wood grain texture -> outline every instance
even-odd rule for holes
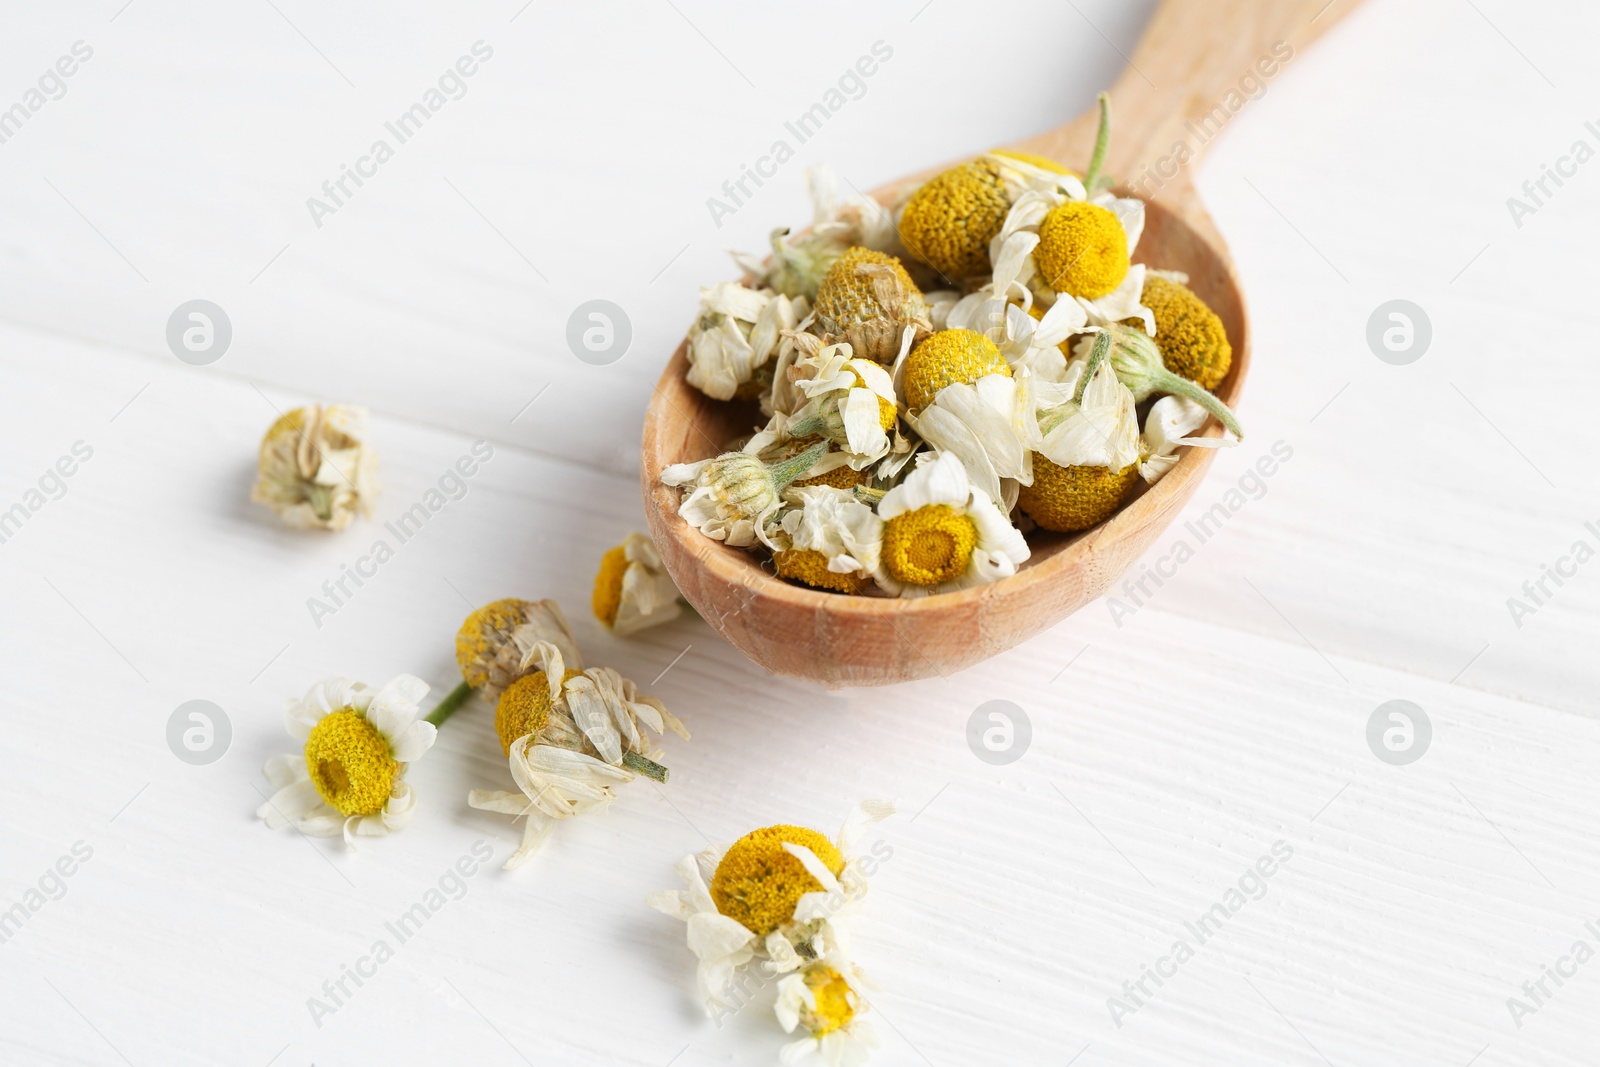
[[[1190,449],[1157,485],[1128,502],[1113,518],[1091,531],[1071,537],[1041,531],[1030,535],[1031,557],[1016,576],[990,585],[912,600],[843,596],[780,580],[749,553],[712,542],[677,516],[680,491],[660,485],[659,474],[669,465],[704,459],[723,451],[733,439],[760,426],[754,408],[714,401],[687,384],[686,341],[663,372],[646,415],[640,475],[651,531],[669,571],[690,603],[729,641],[772,672],[837,687],[892,684],[967,668],[1042,631],[1098,597],[1140,558],[1193,495],[1214,457],[1211,449]],[[1319,3],[1265,0],[1239,5],[1223,20],[1207,0],[1164,0],[1113,97],[1117,118],[1109,173],[1130,175],[1210,98],[1286,35],[1308,40]],[[1162,201],[1150,203],[1135,261],[1188,274],[1190,287],[1221,317],[1234,351],[1230,372],[1214,393],[1237,412],[1252,354],[1249,324],[1233,260],[1187,178],[1167,184]],[[1081,167],[1090,152],[1097,115],[1092,111],[1058,130],[1015,146]],[[926,177],[926,172],[874,192],[880,203],[895,203],[903,186]],[[1161,92],[1142,71],[1155,70],[1169,88]],[[1213,423],[1205,434],[1215,437],[1222,431]]]

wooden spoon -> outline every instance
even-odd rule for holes
[[[1017,575],[985,586],[913,600],[837,595],[791,584],[774,577],[758,555],[711,540],[678,518],[679,491],[660,484],[659,474],[669,464],[707,458],[762,421],[752,406],[714,401],[686,383],[686,343],[667,366],[646,413],[640,474],[651,535],[680,591],[711,625],[755,662],[780,675],[820,682],[830,687],[887,684],[951,673],[1019,644],[1099,596],[1145,552],[1196,491],[1212,459],[1213,449],[1189,448],[1171,472],[1102,525],[1081,535],[1030,534],[1031,559]],[[1307,44],[1360,0],[1163,0],[1112,95],[1114,126],[1106,172],[1121,178],[1121,192],[1148,200],[1146,226],[1134,258],[1153,266],[1188,272],[1191,288],[1219,314],[1233,346],[1232,370],[1215,393],[1236,410],[1251,357],[1249,326],[1233,262],[1191,183],[1193,165],[1215,136],[1271,84]],[[1091,154],[1097,117],[1093,108],[1065,126],[1009,147],[1060,161],[1081,171]],[[893,204],[902,189],[947,169],[941,165],[873,191],[876,200]]]

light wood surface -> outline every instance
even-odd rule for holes
[[[667,465],[712,457],[761,423],[754,405],[713,401],[688,384],[685,341],[664,370],[646,415],[640,476],[652,535],[684,597],[729,641],[772,672],[836,687],[891,684],[963,670],[1038,633],[1097,598],[1141,557],[1190,500],[1213,460],[1214,450],[1194,447],[1157,485],[1135,497],[1106,523],[1072,537],[1039,530],[1029,536],[1031,557],[1015,577],[989,585],[920,599],[852,597],[815,590],[778,579],[759,556],[711,541],[676,515],[680,492],[659,483]],[[1113,94],[1115,126],[1108,172],[1128,179],[1153,163],[1186,122],[1200,114],[1261,57],[1289,37],[1304,44],[1344,12],[1311,22],[1324,3],[1259,0],[1234,6],[1222,20],[1210,0],[1165,0]],[[1238,413],[1253,346],[1244,301],[1227,248],[1184,171],[1166,183],[1150,206],[1135,261],[1189,274],[1191,287],[1222,319],[1234,352],[1231,370],[1214,392]],[[1097,114],[1093,109],[1058,129],[1014,146],[1082,169],[1092,147]],[[873,192],[882,203],[894,203],[903,187],[941,169],[932,168]],[[1221,433],[1213,422],[1206,435]]]

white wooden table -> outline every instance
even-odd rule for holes
[[[0,546],[4,730],[0,737],[0,906],[27,912],[0,946],[0,1061],[10,1064],[774,1063],[781,1036],[761,1005],[717,1029],[698,1014],[682,927],[642,906],[683,854],[778,820],[832,829],[858,797],[888,794],[902,803],[860,932],[886,1064],[1594,1064],[1600,963],[1568,961],[1561,986],[1544,976],[1582,940],[1600,950],[1595,646],[1600,563],[1567,561],[1577,541],[1600,549],[1594,454],[1594,235],[1600,219],[1600,163],[1579,164],[1518,227],[1505,202],[1595,130],[1597,11],[1574,0],[1369,0],[1245,107],[1207,162],[1199,185],[1240,262],[1257,330],[1246,445],[1221,455],[1186,518],[1228,507],[1227,523],[1129,616],[1097,604],[1026,646],[952,677],[886,690],[827,693],[768,678],[691,618],[625,643],[603,634],[584,610],[598,552],[642,524],[635,469],[641,410],[704,282],[728,275],[723,247],[761,248],[768,227],[806,220],[802,167],[830,160],[858,187],[1056,124],[1118,71],[1150,4],[820,3],[770,16],[748,3],[308,5],[301,0],[103,0],[10,7],[0,39],[0,109],[14,104],[80,40],[93,52],[0,142],[0,511],[22,501],[28,517]],[[515,874],[497,870],[518,834],[506,820],[467,809],[465,791],[505,778],[484,706],[469,706],[412,774],[423,808],[411,829],[351,853],[256,824],[263,759],[286,748],[281,700],[340,672],[378,683],[403,670],[453,685],[452,634],[470,604],[510,595],[559,598],[589,652],[660,695],[696,733],[669,748],[670,786],[631,786],[609,815],[563,826],[545,854]],[[257,440],[278,409],[320,398],[369,404],[387,488],[376,521],[332,537],[292,533],[247,501]],[[316,627],[305,605],[480,438],[495,458],[346,604]],[[320,1027],[306,1007],[481,839],[497,856]],[[893,58],[720,227],[706,206],[879,40]],[[318,227],[307,205],[480,40],[493,56]],[[166,318],[192,298],[224,307],[235,336],[220,362],[190,367],[166,350]],[[632,347],[609,367],[580,363],[564,342],[571,309],[599,297],[627,310]],[[1021,760],[991,767],[966,747],[967,717],[994,698],[1025,708],[1034,736]],[[1410,366],[1380,362],[1365,342],[1368,316],[1392,298],[1426,309],[1432,347]],[[217,763],[187,766],[166,745],[168,716],[192,698],[225,708],[233,739]],[[1365,740],[1369,716],[1392,698],[1426,709],[1432,745],[1409,766],[1379,761]],[[1181,965],[1162,958],[1274,848],[1290,857]],[[1107,1005],[1157,964],[1170,975],[1129,1013]],[[79,442],[92,456],[29,505],[37,481]],[[1260,485],[1240,479],[1279,440],[1293,456]],[[1549,565],[1569,572],[1534,603],[1522,589]],[[1177,527],[1146,563],[1176,551]]]

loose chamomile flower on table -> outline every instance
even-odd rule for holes
[[[437,725],[449,716],[454,706],[418,721],[419,705],[430,687],[415,676],[400,675],[377,690],[345,679],[332,679],[312,687],[302,699],[287,702],[285,720],[289,735],[304,746],[300,753],[275,756],[266,763],[265,774],[277,791],[255,812],[271,830],[290,825],[313,837],[342,835],[347,846],[354,847],[354,837],[380,835],[403,828],[411,819],[415,803],[414,791],[404,778],[408,765],[420,759],[434,743]]]
[[[672,621],[682,615],[678,591],[651,540],[644,534],[635,532],[628,535],[621,544],[606,551],[602,557],[592,596],[592,609],[596,618],[610,631],[621,636],[627,636],[647,628]]]
[[[732,281],[701,288],[701,312],[689,330],[687,356],[690,366],[686,376],[689,383],[715,399],[730,400],[756,378],[756,371],[766,365],[777,349],[781,331],[793,329],[810,311],[805,297],[793,299],[769,290],[750,289]]]
[[[357,406],[312,404],[283,413],[267,431],[260,446],[257,479],[250,498],[269,507],[290,526],[342,531],[358,513],[370,517],[376,496],[376,454],[367,441],[367,409]]]
[[[861,593],[871,587],[882,547],[883,523],[870,507],[860,501],[852,491],[827,485],[790,488],[785,495],[792,507],[783,514],[777,539],[784,547],[774,552],[774,567],[779,576],[817,588],[844,593]]]
[[[487,696],[493,697],[526,672],[524,667],[540,644],[553,644],[569,663],[580,663],[581,657],[559,605],[553,600],[530,601],[512,598],[492,602],[470,613],[458,631],[455,644],[456,658],[463,677],[459,690],[483,689]]]
[[[1030,554],[1026,540],[990,496],[970,482],[961,460],[951,453],[919,453],[916,468],[884,495],[876,510],[884,523],[883,543],[876,580],[891,596],[916,597],[981,585],[1013,575]]]
[[[736,970],[755,957],[763,958],[763,969],[771,974],[793,972],[813,961],[829,958],[841,951],[840,923],[859,903],[867,891],[867,878],[854,852],[865,829],[895,812],[892,802],[869,799],[852,810],[834,841],[809,828],[782,824],[755,830],[732,844],[685,857],[675,868],[686,889],[651,893],[646,904],[686,923],[689,949],[698,957],[697,990],[709,1016],[739,1005]]]
[[[706,535],[736,547],[748,547],[758,542],[772,546],[766,527],[781,505],[781,492],[797,479],[807,474],[829,447],[822,441],[792,457],[769,465],[754,452],[761,449],[754,438],[745,448],[756,446],[755,451],[734,451],[707,460],[667,466],[659,476],[664,485],[691,488],[680,503],[678,515]]]
[[[862,1016],[868,1005],[858,989],[860,979],[858,969],[837,956],[809,965],[799,972],[787,975],[779,982],[774,1010],[780,1024],[786,1033],[801,1032],[802,1036],[782,1048],[779,1060],[784,1064],[801,1063],[818,1057],[831,1067],[860,1067],[879,1043],[871,1026]]]
[[[473,789],[467,798],[470,807],[526,818],[522,843],[504,865],[508,870],[520,866],[541,847],[559,820],[606,808],[615,797],[615,788],[640,774],[664,782],[668,771],[655,760],[661,754],[648,739],[646,728],[658,734],[670,730],[687,740],[687,730],[656,698],[638,692],[636,685],[611,668],[585,668],[568,633],[563,642],[539,641],[527,652],[522,665],[525,672],[499,694],[495,716],[496,734],[517,791]]]
[[[852,247],[830,267],[819,285],[813,309],[816,317],[813,328],[827,344],[850,343],[854,355],[884,364],[893,363],[901,348],[903,335],[908,326],[918,339],[932,331],[925,300],[897,257],[863,247]]]

